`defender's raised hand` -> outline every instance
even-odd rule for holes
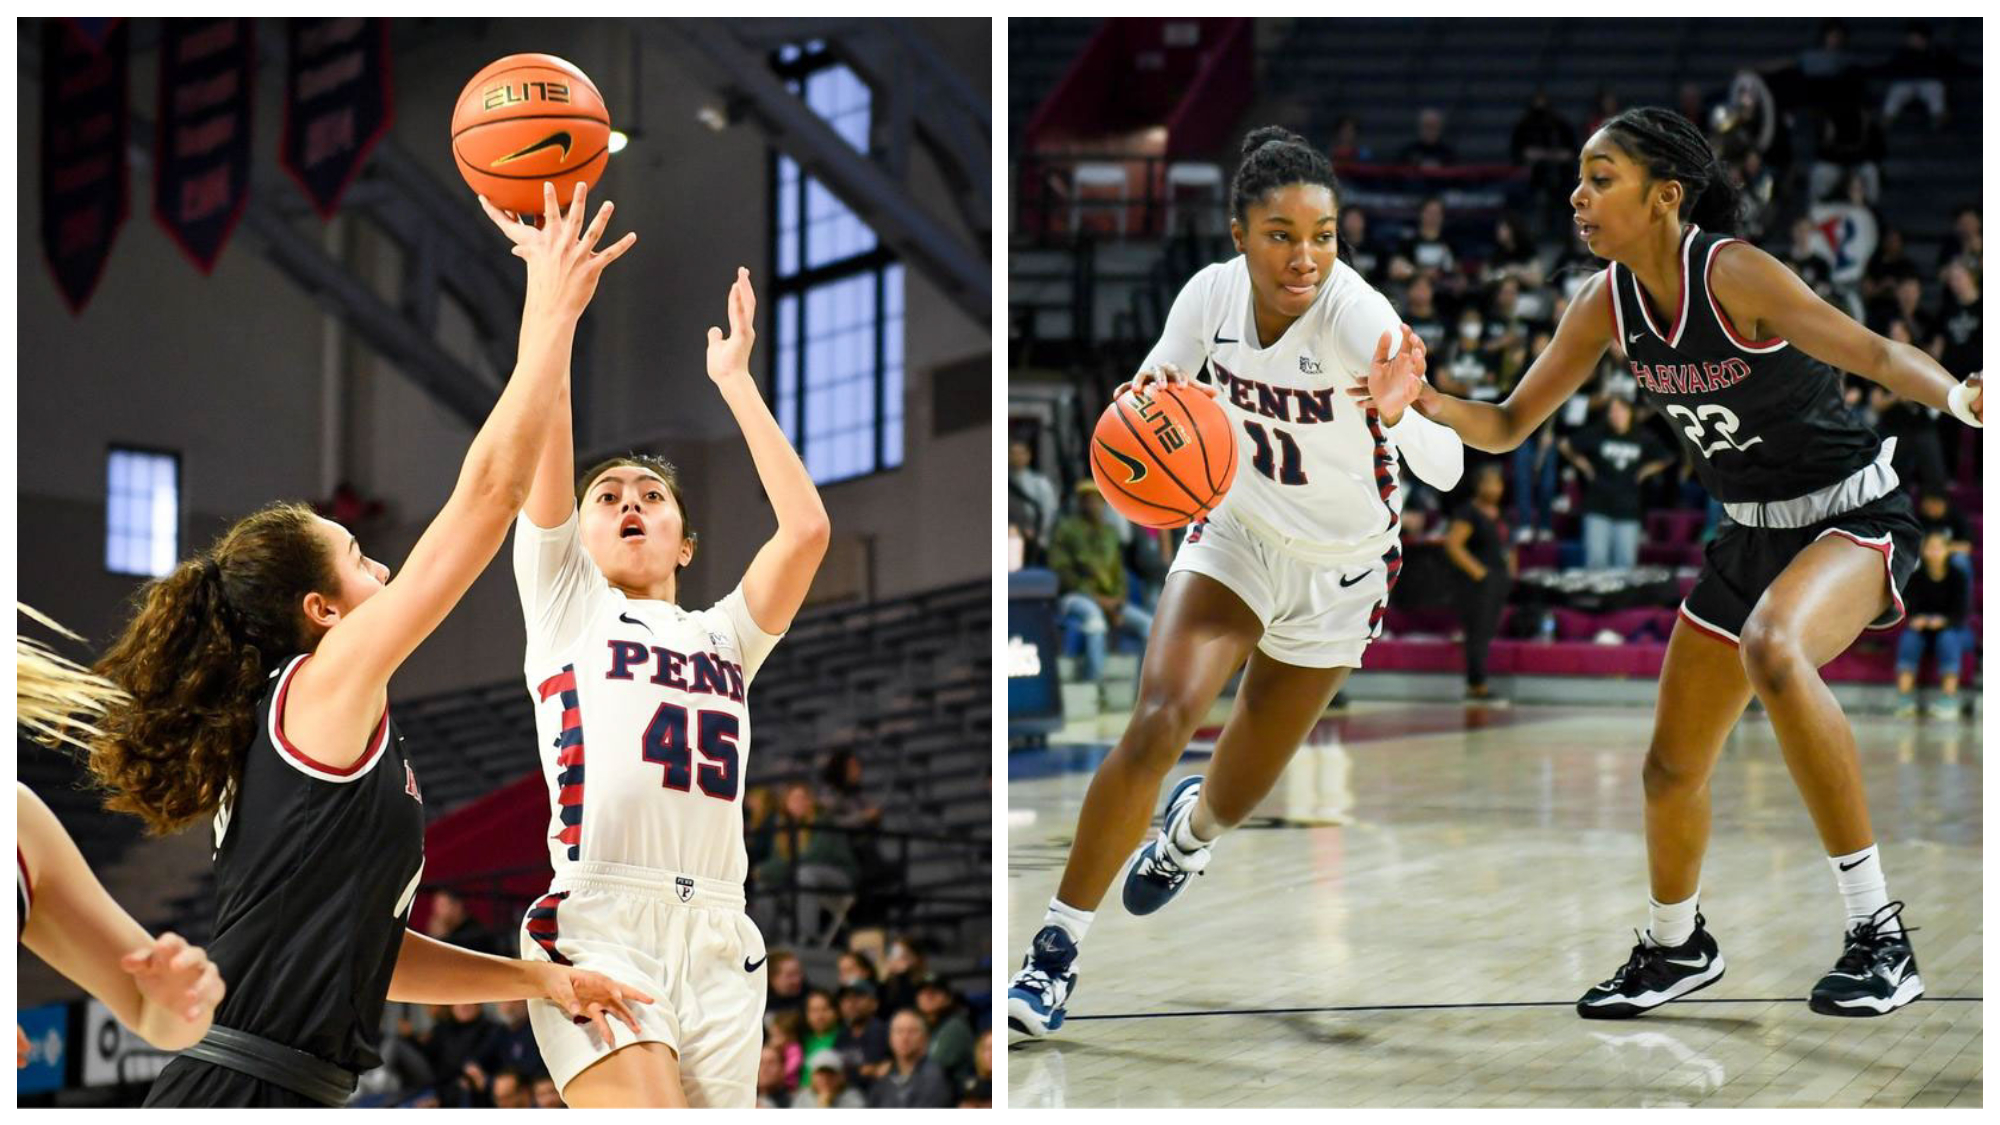
[[[151,944],[129,952],[122,957],[121,965],[149,1001],[176,1019],[196,1024],[209,1017],[227,992],[217,970],[202,948],[189,945],[180,935],[169,932],[157,936]]]
[[[636,241],[636,232],[628,232],[622,239],[601,251],[594,248],[607,229],[614,207],[606,200],[586,229],[583,222],[588,186],[578,181],[569,210],[560,209],[553,184],[544,182],[545,217],[540,229],[506,214],[482,196],[479,201],[489,218],[513,243],[512,253],[528,262],[528,286],[527,309],[571,317],[579,316],[594,295],[602,270],[626,252]]]

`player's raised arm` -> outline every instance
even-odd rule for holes
[[[549,415],[568,367],[576,324],[595,291],[603,269],[630,248],[637,236],[632,233],[602,251],[594,249],[610,222],[612,207],[605,203],[586,230],[584,222],[586,187],[579,183],[567,214],[560,209],[552,186],[545,185],[546,223],[539,231],[508,218],[482,200],[489,215],[514,244],[513,252],[529,264],[517,367],[489,417],[473,439],[452,495],[412,550],[399,576],[326,633],[312,669],[312,693],[346,714],[372,723],[390,675],[440,622],[493,557],[529,494],[551,426]],[[357,738],[321,748],[321,753],[359,755],[364,739]]]
[[[761,484],[769,497],[778,522],[777,532],[758,550],[742,580],[744,598],[754,622],[769,634],[785,633],[807,593],[826,550],[831,526],[812,478],[764,402],[747,364],[754,344],[755,297],[747,269],[739,268],[728,298],[729,336],[714,326],[708,329],[707,369],[743,433]]]
[[[1611,343],[1612,297],[1604,272],[1585,282],[1558,325],[1552,342],[1534,362],[1508,397],[1500,403],[1474,402],[1446,395],[1425,383],[1413,404],[1420,413],[1457,431],[1466,445],[1494,453],[1510,451],[1527,439],[1567,400],[1588,381]]]
[[[1884,338],[1824,301],[1788,268],[1760,248],[1732,241],[1717,251],[1709,279],[1711,293],[1753,338],[1781,337],[1815,359],[1871,380],[1901,396],[1952,414],[1971,425],[1983,425],[1980,382],[1976,373],[1962,383],[1923,349]]]

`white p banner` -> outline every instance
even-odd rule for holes
[[[85,1086],[98,1086],[151,1081],[175,1055],[157,1050],[119,1023],[104,1003],[93,999],[86,1004],[84,1034],[76,1046],[82,1055],[82,1081]]]

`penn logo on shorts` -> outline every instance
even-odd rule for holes
[[[694,880],[686,876],[677,876],[675,880],[676,891],[679,898],[684,904],[690,902],[694,894],[695,888]]]
[[[567,858],[573,861],[579,860],[581,827],[583,819],[585,750],[574,666],[566,664],[560,673],[543,682],[538,689],[539,699],[544,702],[559,694],[562,708],[562,730],[557,742],[559,750],[558,803],[563,827],[557,838],[568,847]]]

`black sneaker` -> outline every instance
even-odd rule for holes
[[[1846,948],[1833,969],[1814,986],[1809,1003],[1812,1010],[1822,1014],[1849,1017],[1871,1017],[1884,1015],[1910,1003],[1924,993],[1908,935],[1914,929],[1901,927],[1899,916],[1904,904],[1899,901],[1889,903],[1845,934]],[[1893,920],[1897,923],[1894,933],[1884,933]]]
[[[1715,941],[1705,929],[1705,919],[1697,913],[1694,932],[1684,944],[1670,948],[1651,943],[1650,935],[1640,937],[1627,962],[1609,979],[1591,988],[1576,1004],[1579,1016],[1590,1019],[1628,1019],[1704,988],[1722,978],[1726,966]]]

